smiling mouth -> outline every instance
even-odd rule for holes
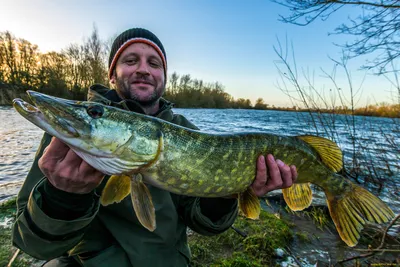
[[[145,85],[149,85],[153,86],[154,85],[148,82],[133,82],[133,84]]]

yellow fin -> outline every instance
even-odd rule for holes
[[[303,183],[299,184],[294,184],[290,187],[288,188],[282,189],[283,196],[287,205],[288,205],[291,210],[295,211],[299,211],[309,207],[312,201],[312,191],[310,185],[310,183]]]
[[[351,190],[347,192],[344,196],[336,196],[326,191],[325,191],[328,201],[328,207],[332,218],[335,224],[337,230],[342,240],[350,247],[356,246],[360,237],[360,233],[366,221],[378,223],[388,222],[390,220],[394,217],[394,213],[387,205],[374,195],[358,185],[352,184],[351,186]]]
[[[139,221],[144,227],[150,231],[155,231],[156,227],[155,209],[153,204],[151,195],[146,185],[143,183],[141,174],[137,174],[132,178],[131,183],[131,193],[132,203],[137,217]]]
[[[260,208],[260,203],[258,198],[251,187],[249,187],[246,191],[240,194],[239,195],[239,207],[240,209],[246,217],[254,220],[259,218],[260,212],[261,206]]]
[[[100,202],[103,206],[106,206],[114,203],[118,203],[124,199],[125,197],[129,195],[131,188],[130,183],[130,177],[126,175],[114,175],[109,178],[103,190],[101,195]]]
[[[336,172],[340,171],[343,167],[342,151],[341,150],[336,143],[328,139],[321,137],[309,135],[302,136],[296,136],[305,142],[315,149],[321,158],[322,162],[326,165],[332,170]]]

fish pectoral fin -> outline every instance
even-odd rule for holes
[[[244,215],[246,217],[255,220],[259,218],[261,207],[260,208],[260,203],[258,198],[251,187],[250,187],[244,192],[239,194],[239,207],[241,211]]]
[[[327,198],[327,202],[331,217],[342,240],[350,247],[357,245],[361,231],[366,221],[378,223],[382,223],[387,222],[394,217],[394,213],[385,203],[368,191],[358,185],[352,184],[351,190],[347,192],[342,196],[338,196],[325,191]]]
[[[122,201],[126,196],[128,196],[131,190],[131,185],[130,187],[131,180],[129,176],[125,175],[112,175],[108,180],[102,192],[100,199],[100,203],[104,206],[106,206],[114,203],[118,203]]]
[[[141,174],[136,174],[138,175],[133,176],[131,180],[131,197],[133,206],[137,217],[139,221],[144,227],[150,231],[154,231],[156,228],[156,224],[155,209],[153,204],[151,195],[147,187],[142,180]]]
[[[343,167],[343,156],[341,150],[336,143],[328,139],[322,137],[309,135],[302,136],[296,136],[305,142],[315,149],[320,157],[322,162],[330,169],[335,172],[340,171]]]
[[[300,184],[294,184],[290,187],[288,188],[282,189],[283,196],[287,205],[288,205],[290,209],[294,211],[298,211],[303,210],[311,205],[312,199],[312,191],[310,185],[310,183],[302,183]]]

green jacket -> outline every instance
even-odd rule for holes
[[[141,226],[136,217],[129,196],[119,203],[104,207],[99,204],[99,195],[108,178],[107,176],[96,191],[85,195],[81,195],[64,192],[51,186],[38,167],[38,160],[51,139],[51,135],[45,134],[40,144],[32,167],[18,195],[17,202],[18,210],[17,219],[13,227],[13,244],[28,254],[36,258],[48,260],[65,255],[73,257],[83,266],[187,266],[190,261],[190,252],[187,242],[187,227],[203,235],[215,235],[227,230],[233,223],[237,215],[237,201],[218,198],[214,199],[199,198],[177,195],[149,185],[156,212],[157,228],[153,233]],[[143,112],[138,104],[130,100],[121,100],[114,91],[100,85],[94,85],[89,90],[89,99],[95,101],[138,112]],[[179,125],[196,129],[194,125],[182,116],[171,112],[172,104],[161,98],[160,110],[155,116]]]

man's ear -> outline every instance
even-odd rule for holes
[[[112,84],[115,84],[116,79],[115,76],[116,76],[115,69],[112,73],[110,80],[111,85]]]

